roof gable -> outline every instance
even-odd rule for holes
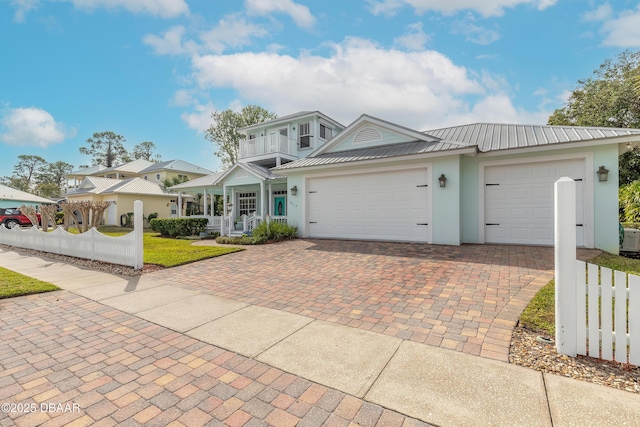
[[[228,180],[233,177],[244,178],[250,175],[262,181],[283,178],[285,178],[281,176],[273,173],[269,170],[261,166],[248,163],[239,162],[235,164],[220,175],[214,183],[214,185],[222,185],[225,180]],[[238,173],[246,173],[246,175],[238,176]]]
[[[364,114],[355,121],[330,141],[312,152],[308,157],[312,157],[328,153],[346,151],[417,141],[433,143],[438,141],[438,139],[430,135]]]
[[[182,160],[176,159],[174,160],[166,161],[162,162],[154,163],[147,167],[139,171],[138,173],[143,174],[163,170],[181,172],[185,172],[194,174],[198,174],[207,175],[212,173],[212,171]]]

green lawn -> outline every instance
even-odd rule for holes
[[[548,334],[551,336],[555,336],[555,300],[554,295],[555,287],[554,280],[552,280],[536,294],[522,314],[520,318],[520,324],[525,328],[534,331]],[[587,262],[620,271],[632,274],[640,275],[640,260],[604,253],[594,258]]]
[[[28,277],[18,273],[0,267],[0,299],[20,296],[52,291],[59,290],[59,288],[52,284]]]
[[[144,252],[144,263],[159,265],[165,267],[173,267],[201,260],[215,257],[243,250],[243,248],[231,247],[207,246],[198,246],[192,245],[193,241],[161,237],[156,233],[150,230],[144,232],[143,236]],[[111,227],[105,226],[98,229],[102,234],[113,236],[118,236],[126,234],[132,230],[119,227]]]

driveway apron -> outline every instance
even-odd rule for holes
[[[144,276],[241,302],[288,312],[403,339],[507,362],[511,335],[520,314],[534,294],[553,277],[553,248],[547,247],[490,245],[441,246],[398,243],[299,239],[282,243],[253,247],[249,250],[172,269],[170,279],[161,271]]]

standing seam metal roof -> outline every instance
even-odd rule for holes
[[[478,123],[427,131],[423,133],[447,140],[456,141],[470,146],[477,145],[480,152],[507,149],[529,147],[560,143],[586,141],[607,138],[640,134],[640,129],[557,126],[522,125]]]

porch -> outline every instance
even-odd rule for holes
[[[269,222],[274,222],[287,224],[287,216],[268,216],[264,217],[256,212],[254,212],[250,215],[243,214],[239,217],[227,216],[197,215],[192,215],[188,218],[208,218],[207,231],[210,232],[220,232],[221,235],[233,236],[234,235],[241,235],[252,230],[267,218]]]
[[[297,144],[296,140],[288,138],[287,136],[276,132],[273,132],[266,136],[262,136],[240,141],[239,159],[243,161],[249,161],[257,164],[266,163],[271,164],[275,158],[276,165],[280,165],[282,160],[289,161],[296,160]]]

